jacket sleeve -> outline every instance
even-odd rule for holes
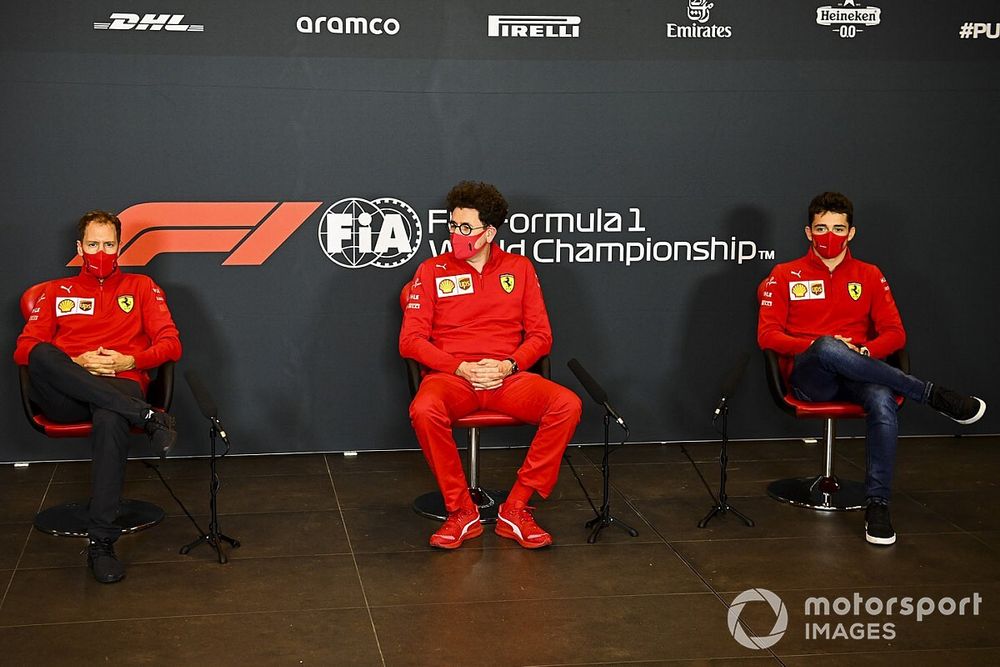
[[[551,351],[552,343],[552,332],[539,280],[533,266],[526,259],[527,269],[525,273],[525,290],[522,304],[523,314],[523,326],[524,334],[522,342],[511,356],[517,363],[519,368],[526,370],[532,367],[545,355]]]
[[[150,347],[133,355],[136,369],[145,370],[155,368],[167,361],[176,361],[180,359],[182,350],[178,332],[167,306],[164,293],[150,278],[143,289],[139,291],[141,312],[144,330],[150,341]]]
[[[30,352],[38,343],[50,342],[54,339],[56,328],[56,320],[52,303],[53,296],[50,287],[47,287],[37,301],[21,333],[17,339],[14,355],[14,362],[19,365],[27,365]]]
[[[880,270],[875,267],[872,283],[879,285],[878,292],[873,296],[871,304],[871,318],[875,336],[865,344],[873,358],[884,358],[905,346],[906,336],[901,317],[888,284]]]
[[[787,288],[787,280],[781,266],[777,266],[758,288],[759,309],[757,339],[760,349],[770,349],[782,355],[796,355],[806,350],[813,342],[811,338],[790,334],[786,329],[789,307],[789,298]]]
[[[412,359],[427,368],[453,374],[461,363],[459,359],[435,346],[430,340],[433,325],[436,294],[433,271],[428,265],[420,265],[409,287],[408,297],[403,308],[403,316],[399,339],[399,352],[402,357]]]

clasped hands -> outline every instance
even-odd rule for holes
[[[495,389],[501,386],[504,379],[510,375],[512,367],[510,360],[483,359],[476,362],[462,362],[454,373],[459,376],[469,381],[473,388],[477,390],[484,390]]]
[[[135,368],[134,356],[122,354],[114,350],[100,347],[96,350],[85,352],[78,356],[71,358],[73,362],[82,367],[94,375],[103,376],[115,376],[117,372],[129,370]]]

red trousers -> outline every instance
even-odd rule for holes
[[[549,495],[557,480],[562,455],[580,420],[582,406],[579,397],[567,388],[533,373],[521,372],[506,378],[501,387],[491,390],[474,390],[467,380],[447,373],[433,372],[424,377],[410,407],[410,419],[424,454],[437,481],[448,511],[453,512],[468,503],[468,484],[452,432],[452,421],[478,410],[492,410],[509,415],[523,422],[539,425],[518,475],[518,482],[539,492],[543,498]]]

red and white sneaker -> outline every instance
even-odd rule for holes
[[[499,508],[495,530],[498,535],[515,540],[524,548],[533,549],[547,546],[553,543],[551,535],[540,527],[535,521],[531,513],[534,508],[526,505],[522,502],[503,503]]]
[[[460,509],[450,514],[443,524],[430,538],[429,542],[432,547],[447,549],[454,549],[460,547],[464,541],[481,535],[483,531],[477,507],[470,509]]]

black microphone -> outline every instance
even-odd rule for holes
[[[723,381],[721,391],[721,397],[714,412],[713,418],[713,422],[716,420],[726,406],[728,399],[733,396],[744,374],[751,355],[750,352],[745,352],[727,374]]]
[[[607,411],[625,431],[629,430],[625,421],[608,402],[608,395],[598,383],[582,366],[575,358],[569,361],[567,365],[571,371],[581,383],[589,395],[600,405],[604,407]]]
[[[212,421],[219,435],[228,446],[229,442],[225,429],[218,418],[218,409],[207,388],[202,381],[199,375],[193,370],[186,370],[184,375],[187,382],[203,416]]]

